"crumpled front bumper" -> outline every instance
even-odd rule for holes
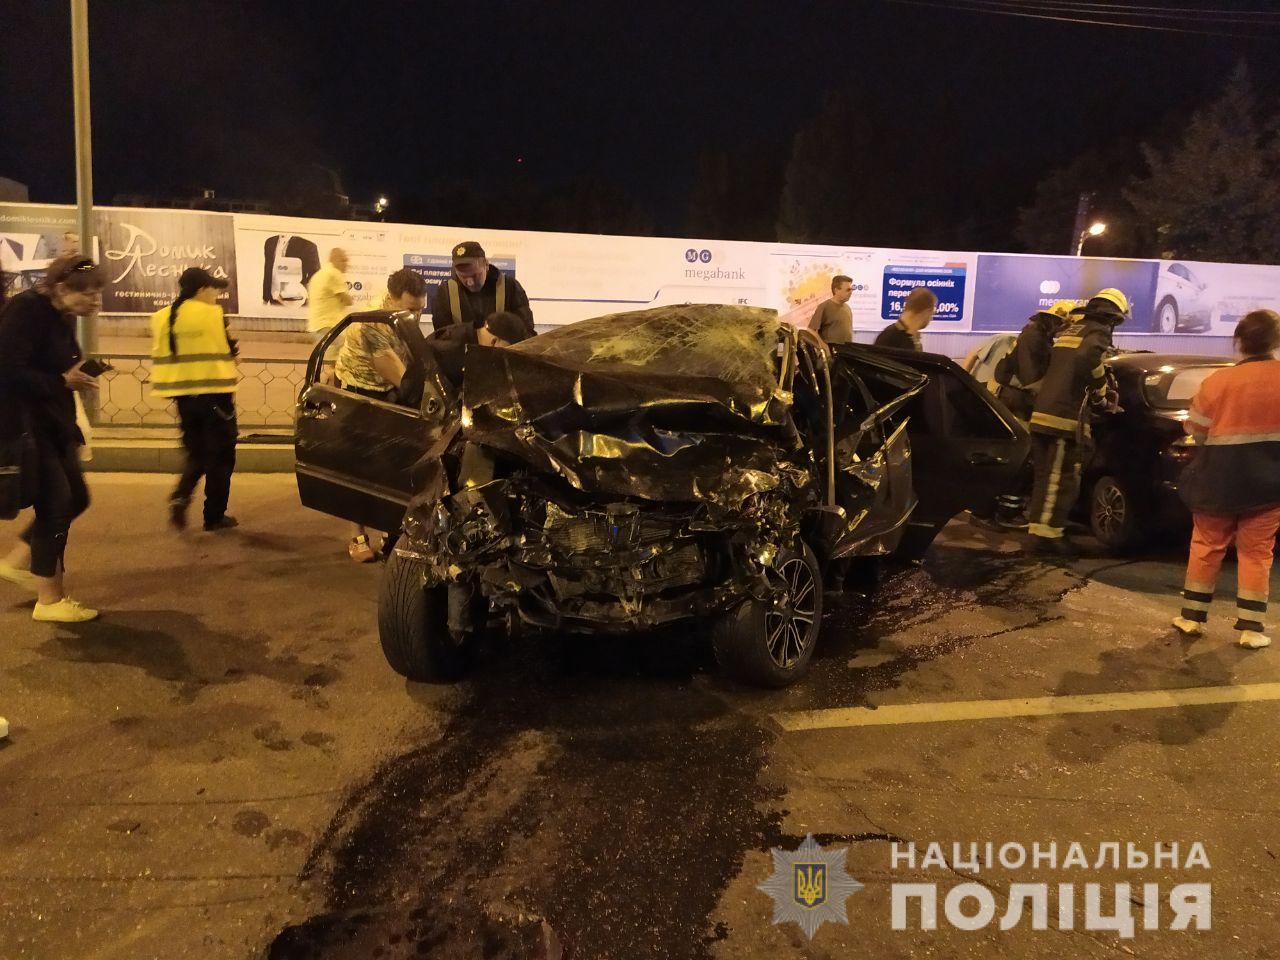
[[[526,478],[496,480],[427,502],[417,501],[409,513],[398,551],[425,564],[429,581],[438,583],[464,581],[474,583],[495,608],[515,611],[523,622],[543,628],[587,632],[644,629],[724,611],[748,595],[764,596],[771,588],[763,572],[777,551],[777,543],[794,541],[796,531],[778,497],[768,498],[739,515],[713,517],[706,505],[676,507],[629,502],[564,504],[549,496]]]

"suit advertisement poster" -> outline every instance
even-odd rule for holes
[[[6,294],[12,295],[32,288],[43,279],[47,265],[56,257],[76,251],[79,246],[75,209],[70,207],[38,204],[0,204],[0,269]]]
[[[239,314],[234,224],[232,215],[218,213],[101,208],[94,212],[102,267],[108,281],[103,300],[102,313],[147,314],[171,303],[177,295],[179,275],[189,267],[199,267],[230,283],[218,301],[228,314]]]
[[[393,228],[388,224],[314,220],[263,215],[239,214],[235,216],[241,316],[304,320],[308,312],[308,286],[312,278],[328,260],[331,249],[340,248],[348,254],[348,264],[345,274],[356,311],[379,308],[388,276],[392,272]]]

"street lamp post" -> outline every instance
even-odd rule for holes
[[[94,256],[94,236],[92,226],[92,207],[93,203],[88,28],[88,0],[71,0],[71,25],[77,192],[77,225],[80,252],[87,256]],[[93,356],[98,349],[97,322],[96,314],[81,319],[80,335],[81,345],[86,356]],[[96,419],[96,397],[89,393],[85,398],[91,421]]]
[[[1092,224],[1086,229],[1080,232],[1077,240],[1077,244],[1075,252],[1076,257],[1082,255],[1083,246],[1085,241],[1090,237],[1096,237],[1102,235],[1107,230],[1107,224],[1098,220]]]

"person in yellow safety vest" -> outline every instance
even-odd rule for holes
[[[205,482],[204,530],[211,531],[236,527],[237,521],[226,513],[236,452],[237,427],[234,397],[238,381],[236,362],[237,346],[228,334],[224,311],[216,302],[229,283],[200,268],[188,268],[179,279],[179,295],[172,304],[152,314],[152,392],[156,397],[176,399],[186,463],[169,503],[170,524],[183,530],[192,493],[202,476]]]
[[[483,326],[485,319],[493,313],[511,312],[521,317],[525,323],[528,335],[533,337],[535,330],[529,298],[515,276],[508,277],[496,266],[489,263],[485,251],[477,241],[467,241],[454,247],[452,251],[452,269],[450,277],[439,285],[433,298],[431,311],[433,328],[438,331],[453,324],[466,324],[475,329]]]
[[[1028,514],[1028,533],[1039,550],[1067,554],[1073,549],[1064,536],[1066,521],[1079,493],[1082,450],[1088,429],[1089,403],[1102,397],[1107,383],[1107,372],[1103,360],[1112,344],[1113,330],[1130,314],[1130,304],[1123,291],[1109,287],[1096,293],[1054,340],[1048,365],[1036,396],[1030,422],[1035,479]]]

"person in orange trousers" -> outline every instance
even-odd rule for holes
[[[1172,621],[1175,628],[1187,635],[1198,635],[1204,629],[1225,553],[1234,542],[1238,560],[1236,623],[1240,645],[1254,650],[1268,646],[1271,641],[1265,632],[1270,573],[1280,519],[1280,361],[1274,356],[1280,347],[1280,315],[1270,310],[1255,310],[1238,322],[1234,336],[1240,363],[1210,375],[1200,387],[1185,425],[1200,449],[1180,480],[1180,493],[1192,511],[1194,523],[1181,614]]]

